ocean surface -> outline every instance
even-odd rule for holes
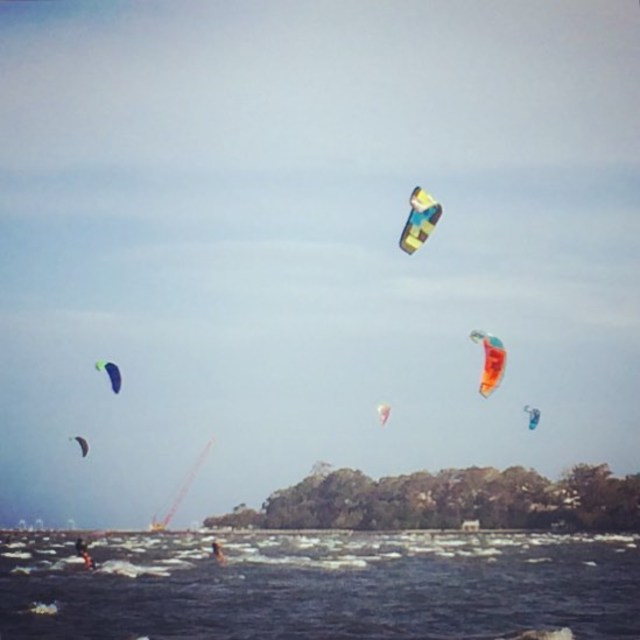
[[[48,532],[0,532],[0,640],[36,638],[137,640],[272,639],[338,640],[365,639],[526,639],[567,640],[640,639],[640,535],[584,535],[398,532],[392,533],[308,532],[303,533],[211,531],[176,533],[114,532]],[[79,534],[86,540],[98,568],[85,570],[82,558],[76,556],[74,544]],[[228,561],[224,566],[210,556],[212,541],[221,542]]]

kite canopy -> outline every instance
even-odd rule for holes
[[[482,373],[479,393],[487,399],[500,384],[505,371],[506,363],[507,353],[501,340],[497,337],[480,330],[473,330],[470,334],[470,339],[477,343],[483,343],[485,350],[485,360],[484,369]]]
[[[380,404],[377,408],[379,419],[382,426],[385,425],[390,415],[391,407],[387,404]]]
[[[412,254],[424,244],[434,229],[442,213],[442,206],[433,197],[418,186],[414,189],[410,198],[410,204],[412,208],[402,233],[399,244],[401,249],[407,253]]]
[[[540,418],[541,413],[539,409],[530,407],[529,405],[525,405],[523,410],[528,413],[530,418],[529,423],[529,430],[535,430],[538,425]]]
[[[89,450],[89,446],[85,438],[84,438],[80,436],[75,436],[77,437],[71,437],[70,440],[76,440],[80,446],[82,451],[82,456],[83,458],[87,456]]]
[[[102,360],[96,361],[96,369],[100,371],[105,370],[109,376],[110,381],[113,392],[117,394],[119,393],[121,386],[121,375],[118,366],[111,362],[109,362]]]

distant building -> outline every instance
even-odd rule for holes
[[[480,524],[479,520],[464,520],[461,526],[461,530],[465,532],[476,532],[480,530]]]

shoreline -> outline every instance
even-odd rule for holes
[[[377,530],[341,529],[272,529],[220,527],[218,528],[184,529],[175,529],[159,531],[151,531],[147,529],[54,529],[28,530],[0,528],[0,536],[59,534],[83,536],[110,535],[184,535],[188,534],[197,535],[235,534],[244,535],[319,535],[323,534],[340,535],[380,534],[391,535],[409,534],[414,535],[458,535],[469,536],[487,534],[537,534],[572,535],[584,533],[608,535],[617,534],[638,535],[640,532],[607,531],[609,532],[583,531],[565,532],[546,529],[481,529],[474,531],[455,529],[399,529]]]

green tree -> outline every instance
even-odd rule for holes
[[[561,522],[576,530],[640,530],[640,473],[623,479],[613,478],[608,465],[576,465],[555,484],[532,470],[515,465],[501,472],[491,467],[470,467],[466,469],[444,469],[434,476],[425,471],[394,477],[386,477],[375,482],[360,471],[342,469],[332,472],[326,462],[314,466],[312,474],[294,486],[274,492],[265,502],[259,514],[242,503],[229,515],[205,519],[205,526],[260,526],[277,529],[338,528],[370,530],[436,528],[459,528],[464,519],[479,519],[482,528],[550,528]]]
[[[611,472],[607,464],[592,465],[580,464],[573,467],[560,483],[566,493],[564,514],[580,529],[591,530],[606,530],[611,528],[612,524],[607,511],[607,504],[615,501],[616,487],[611,478]]]

